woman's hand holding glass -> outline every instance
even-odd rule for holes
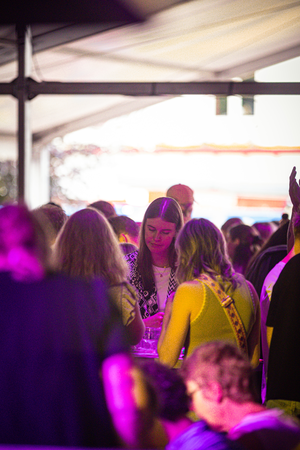
[[[145,325],[145,327],[159,328],[161,327],[164,315],[164,312],[159,312],[145,319],[143,319],[143,321]]]

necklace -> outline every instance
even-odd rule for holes
[[[160,276],[158,277],[162,278],[166,275],[170,268],[166,266],[162,267],[160,267],[153,265],[154,274]]]

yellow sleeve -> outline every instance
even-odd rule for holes
[[[162,340],[158,346],[159,361],[167,366],[174,367],[178,360],[182,347],[183,347],[188,333],[191,320],[195,317],[200,310],[202,305],[203,295],[203,288],[201,283],[193,281],[191,282],[186,282],[179,286],[176,292],[171,309],[170,318],[165,331]]]

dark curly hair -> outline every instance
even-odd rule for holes
[[[156,414],[159,418],[174,422],[186,415],[189,410],[190,401],[183,380],[176,369],[172,369],[156,361],[148,360],[149,361],[140,362],[139,366],[142,371],[144,379],[148,387],[149,394],[154,393],[156,399],[152,399],[152,406],[154,406],[156,410]]]

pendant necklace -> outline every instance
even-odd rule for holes
[[[159,266],[153,266],[154,270],[154,273],[158,275],[159,275],[160,278],[164,278],[163,277],[166,273],[168,269],[167,265],[162,268],[157,267]],[[158,269],[163,269],[162,271]]]

